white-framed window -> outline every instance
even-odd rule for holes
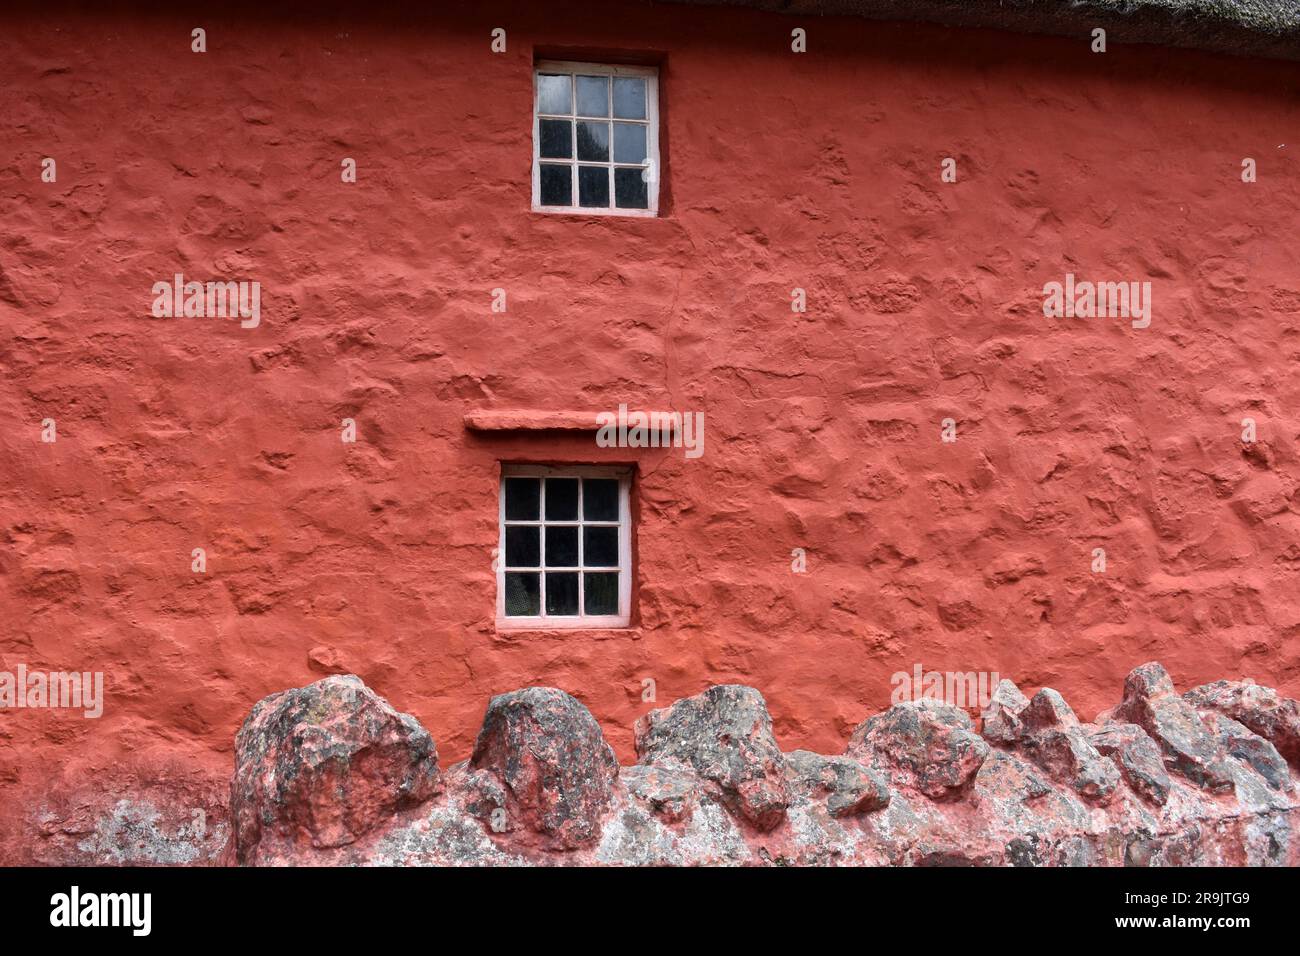
[[[631,571],[630,470],[612,467],[503,465],[499,499],[499,539],[497,624],[506,627],[560,628],[625,627],[630,619]]]
[[[533,194],[533,211],[636,216],[657,216],[660,169],[658,135],[658,73],[655,67],[593,64],[562,61],[539,61],[535,66]]]

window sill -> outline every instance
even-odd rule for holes
[[[567,632],[579,630],[586,631],[609,630],[630,630],[630,621],[615,617],[583,618],[568,620],[561,618],[508,618],[498,617],[495,622],[497,631],[546,631]]]
[[[660,212],[648,213],[643,210],[634,215],[621,211],[615,212],[597,210],[572,210],[554,209],[550,207],[535,207],[528,212],[535,221],[566,220],[594,223],[604,223],[612,227],[620,221],[626,224],[633,222],[644,223],[648,227],[653,223],[661,223],[668,224],[673,222],[671,216]]]
[[[530,641],[538,639],[552,638],[559,640],[571,640],[576,637],[600,640],[621,639],[641,639],[641,629],[639,625],[625,624],[612,624],[568,626],[557,626],[553,620],[537,625],[520,625],[513,619],[499,619],[495,620],[495,633],[497,637],[504,639],[527,637]]]
[[[617,208],[593,207],[551,207],[534,205],[531,210],[534,214],[548,216],[567,216],[584,217],[591,216],[607,218],[631,218],[642,219],[659,218],[658,210],[651,209]]]

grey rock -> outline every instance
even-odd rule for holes
[[[812,752],[799,750],[786,754],[787,767],[786,774],[791,788],[825,800],[829,813],[835,817],[855,815],[880,810],[887,806],[891,798],[887,783],[879,774],[848,757],[820,755]]]
[[[784,757],[773,734],[770,715],[762,695],[756,689],[740,685],[720,685],[641,717],[635,725],[636,748],[640,764],[656,764],[666,761],[680,761],[717,786],[724,805],[760,831],[769,831],[784,821],[790,800],[784,776]]]
[[[1029,700],[1011,680],[1003,679],[999,683],[991,696],[989,704],[981,714],[982,734],[986,739],[1002,745],[1011,745],[1018,739],[1022,730],[1021,714],[1029,704]]]
[[[597,722],[585,706],[566,692],[553,688],[534,687],[492,697],[469,764],[470,769],[491,774],[505,790],[507,816],[540,835],[555,849],[572,849],[598,840],[602,817],[611,801],[619,765]]]
[[[1115,719],[1138,724],[1161,746],[1167,767],[1204,789],[1219,792],[1230,790],[1234,784],[1232,770],[1226,764],[1217,741],[1207,729],[1192,705],[1177,695],[1168,674],[1159,663],[1152,662],[1134,669],[1126,678],[1122,703],[1115,710]]]
[[[1091,744],[1098,752],[1114,761],[1128,785],[1143,799],[1156,806],[1165,806],[1172,783],[1165,769],[1162,750],[1140,726],[1130,723],[1109,723],[1093,729],[1089,736]]]
[[[912,786],[931,799],[938,801],[958,799],[969,792],[976,774],[989,752],[989,744],[973,732],[971,719],[962,710],[927,700],[897,703],[887,711],[867,719],[852,733],[846,754],[864,764],[890,773],[906,786]]]

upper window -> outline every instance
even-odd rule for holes
[[[659,170],[657,70],[650,67],[604,65],[545,61],[537,64],[535,76],[533,208],[538,211],[645,216],[657,215]]]
[[[502,625],[552,628],[621,627],[628,625],[631,586],[630,559],[629,475],[626,470],[612,468],[504,466],[501,484],[497,622]]]

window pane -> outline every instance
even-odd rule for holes
[[[609,207],[609,169],[605,167],[599,167],[579,166],[579,205],[585,207]]]
[[[548,615],[576,615],[578,611],[578,572],[548,572],[546,576],[546,609]]]
[[[506,590],[505,603],[505,612],[507,616],[537,616],[540,612],[539,573],[518,573],[506,572],[505,577]]]
[[[609,116],[608,91],[608,77],[598,76],[578,76],[577,81],[577,94],[578,114],[585,116]]]
[[[549,114],[564,114],[571,113],[571,78],[566,75],[553,75],[539,74],[537,78],[538,92],[538,112]]]
[[[615,123],[613,130],[613,154],[615,162],[642,164],[648,160],[647,144],[647,128],[644,124]]]
[[[597,122],[579,122],[577,132],[577,151],[579,160],[604,162],[609,160],[609,124]]]
[[[551,520],[577,520],[578,478],[548,478],[546,485],[546,519]]]
[[[572,123],[565,120],[558,120],[540,119],[539,124],[539,155],[543,158],[572,158]]]
[[[584,535],[583,566],[594,567],[618,567],[618,527],[587,527],[583,529]]]
[[[541,205],[564,206],[572,206],[572,167],[567,165],[542,164],[540,171]]]
[[[648,184],[644,181],[643,170],[638,168],[621,168],[615,168],[615,175],[616,205],[621,208],[634,208],[643,209],[648,208]]]
[[[540,563],[539,535],[540,529],[536,526],[507,526],[505,538],[506,542],[506,567],[538,567]]]
[[[578,528],[574,526],[547,526],[546,531],[546,563],[548,567],[576,567],[578,563]]]
[[[584,582],[584,612],[589,615],[614,615],[618,613],[618,573],[587,573]]]
[[[540,481],[536,478],[506,478],[506,501],[505,514],[507,520],[537,520],[539,516],[539,503]]]
[[[589,478],[584,480],[583,494],[584,498],[584,519],[596,521],[619,521],[619,483],[617,479]]]
[[[636,77],[616,77],[613,82],[614,116],[619,118],[636,119],[646,119],[646,82],[644,78]]]

